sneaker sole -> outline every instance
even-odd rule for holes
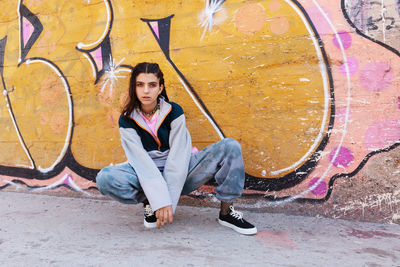
[[[156,222],[152,223],[147,222],[144,218],[144,226],[147,228],[156,228],[157,224]]]
[[[234,225],[227,222],[223,221],[219,219],[218,218],[219,223],[224,226],[228,227],[241,234],[248,235],[255,235],[257,233],[257,229],[256,227],[247,229],[240,228]]]

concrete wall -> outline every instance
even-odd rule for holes
[[[398,145],[400,140],[400,41],[400,0],[345,0],[339,1],[317,0],[276,0],[254,1],[225,0],[169,1],[98,0],[7,0],[2,2],[0,13],[0,69],[3,97],[0,103],[0,189],[62,193],[76,191],[86,195],[96,195],[94,177],[101,167],[126,161],[120,145],[117,120],[127,93],[130,70],[139,61],[159,62],[166,76],[166,87],[171,100],[180,103],[185,110],[194,145],[201,149],[225,136],[237,139],[242,145],[247,175],[245,195],[248,207],[262,210],[390,222],[398,221],[400,204],[400,161]],[[213,186],[205,186],[194,195],[206,196],[213,191]]]

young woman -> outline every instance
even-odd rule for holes
[[[119,120],[119,124],[122,146],[129,162],[103,168],[98,174],[96,180],[98,188],[102,194],[107,195],[123,203],[131,204],[144,203],[145,209],[144,225],[149,228],[158,227],[173,222],[173,217],[180,195],[188,194],[201,186],[214,177],[218,185],[216,189],[216,197],[222,202],[219,217],[219,224],[229,227],[242,234],[252,235],[257,233],[256,227],[244,220],[241,213],[234,210],[232,203],[234,199],[240,197],[243,189],[245,176],[241,150],[239,143],[230,138],[226,138],[205,148],[197,153],[192,153],[191,138],[185,124],[185,117],[182,109],[178,104],[169,101],[166,93],[163,75],[158,64],[144,62],[136,65],[132,72],[129,91],[129,98],[123,110]]]

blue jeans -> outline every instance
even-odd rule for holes
[[[190,161],[188,175],[182,191],[182,195],[186,195],[200,187],[213,178],[217,181],[216,196],[220,201],[230,202],[241,196],[243,190],[245,177],[242,154],[240,144],[232,138],[226,138],[203,149],[196,154],[192,154]],[[96,177],[97,187],[102,194],[109,196],[122,203],[129,204],[136,204],[144,201],[146,197],[141,187],[135,171],[128,163],[125,163],[103,168]]]

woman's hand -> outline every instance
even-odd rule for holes
[[[173,212],[172,205],[170,205],[159,209],[155,212],[157,220],[157,228],[159,228],[161,226],[163,226],[168,223],[172,223],[173,221]]]

